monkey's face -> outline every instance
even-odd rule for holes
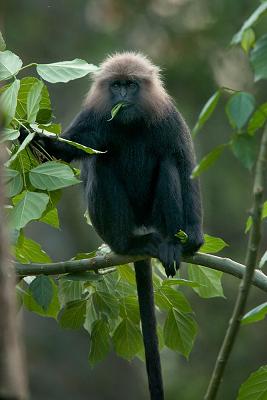
[[[141,83],[135,79],[125,78],[120,79],[115,79],[110,82],[109,86],[109,90],[112,108],[117,104],[121,103],[125,104],[123,108],[121,108],[116,118],[117,119],[124,123],[128,123],[141,118],[142,116],[142,111],[140,107],[140,103]]]

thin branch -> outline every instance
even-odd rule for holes
[[[140,256],[136,257],[130,256],[124,256],[112,253],[110,253],[104,256],[97,256],[89,259],[75,260],[61,262],[42,264],[35,263],[29,264],[23,264],[15,263],[16,272],[19,277],[44,274],[45,275],[59,275],[69,273],[73,273],[89,271],[109,270],[110,268],[144,259],[146,257]],[[245,271],[245,266],[230,259],[202,253],[197,253],[193,256],[184,258],[183,261],[189,263],[200,265],[226,273],[237,277],[241,279],[244,275]],[[254,285],[267,293],[267,276],[259,270],[255,270],[253,281]]]
[[[228,360],[239,330],[241,320],[244,314],[246,304],[253,278],[254,272],[256,266],[258,253],[261,237],[261,218],[263,203],[264,189],[264,185],[266,177],[267,159],[267,126],[266,124],[262,137],[259,154],[256,166],[253,191],[253,203],[251,216],[253,221],[252,227],[250,231],[249,239],[245,263],[246,267],[244,275],[241,282],[232,315],[229,321],[228,327],[221,348],[219,352],[211,378],[204,400],[215,400],[224,372]]]

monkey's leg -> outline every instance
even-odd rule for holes
[[[179,173],[175,162],[171,158],[167,158],[160,163],[158,179],[155,192],[155,196],[152,213],[152,218],[153,224],[159,231],[164,238],[164,240],[159,247],[158,257],[164,266],[167,276],[174,276],[179,267],[182,250],[180,240],[174,236],[179,230],[184,228],[183,211],[183,205],[181,191],[181,186]]]
[[[86,193],[88,201],[88,211],[94,227],[102,239],[110,246],[112,250],[119,254],[146,255],[153,256],[157,255],[159,243],[162,241],[161,236],[157,233],[151,233],[139,235],[134,234],[136,227],[133,210],[123,186],[119,179],[115,176],[113,167],[103,161],[106,155],[101,155],[98,160],[96,156],[90,160],[91,164],[87,170],[88,176],[87,181],[89,182],[86,187]]]

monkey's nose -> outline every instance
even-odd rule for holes
[[[122,98],[125,98],[127,94],[127,91],[125,87],[123,86],[122,85],[120,92]]]

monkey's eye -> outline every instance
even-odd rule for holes
[[[120,85],[121,84],[117,81],[113,82],[111,86],[113,87],[111,88],[118,89],[119,89]]]
[[[127,85],[130,89],[134,89],[137,88],[138,84],[136,82],[132,81],[127,81]]]

